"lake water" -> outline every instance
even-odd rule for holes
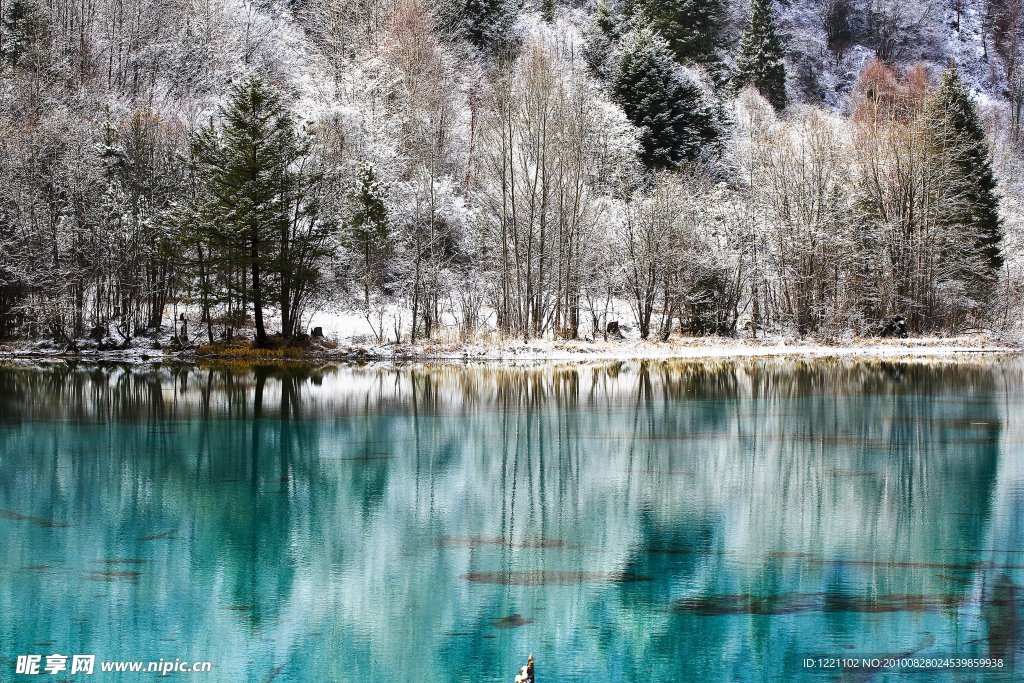
[[[210,673],[170,675],[196,681],[510,682],[531,651],[542,683],[765,680],[1019,681],[1024,668],[1024,364],[1011,358],[956,364],[831,362],[612,363],[580,366],[363,368],[0,365],[0,681],[35,679],[15,674],[17,656],[95,654],[96,674],[44,675],[45,680],[152,680],[155,674],[100,673],[101,661],[210,661]],[[825,660],[895,657],[1002,659],[1002,669],[817,669]]]

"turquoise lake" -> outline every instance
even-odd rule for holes
[[[127,366],[78,364],[0,365],[0,680],[153,681],[154,673],[100,673],[99,661],[210,661],[210,673],[170,673],[176,681],[510,682],[532,652],[540,683],[683,681],[1020,681],[1024,670],[1024,361],[996,357],[974,361],[918,363],[834,361],[638,362],[540,366],[282,367]],[[892,657],[1002,659],[1001,669],[808,668],[805,659]],[[16,675],[17,656],[96,655],[96,673]]]

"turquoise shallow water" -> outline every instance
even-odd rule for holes
[[[170,675],[187,681],[511,681],[528,653],[535,653],[539,681],[1012,681],[1024,672],[1024,436],[1024,364],[1005,360],[965,364],[805,363],[623,363],[526,369],[436,367],[313,369],[79,366],[0,366],[0,681],[39,679],[14,673],[18,655],[95,654],[98,661],[210,660],[210,673]],[[1001,669],[820,669],[821,660],[897,657],[1002,659]],[[43,675],[44,680],[152,680],[154,673],[100,673]]]

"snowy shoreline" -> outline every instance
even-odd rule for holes
[[[568,362],[662,360],[752,360],[762,358],[809,360],[833,358],[874,360],[958,360],[993,355],[1015,355],[1024,353],[1022,345],[980,336],[934,337],[899,339],[864,339],[835,344],[789,338],[778,340],[734,340],[719,338],[689,338],[658,342],[634,341],[604,342],[539,340],[481,344],[422,344],[340,345],[335,349],[313,348],[300,356],[254,357],[236,357],[229,354],[197,355],[194,349],[172,351],[136,347],[125,349],[84,349],[77,353],[69,353],[53,348],[42,348],[37,344],[0,345],[0,361],[57,361],[131,363],[142,364],[167,362],[200,363],[239,361],[256,363],[305,362],[314,364],[331,363],[442,363],[487,362],[516,364],[526,362]]]

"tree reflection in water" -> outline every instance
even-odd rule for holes
[[[795,666],[798,655],[916,651],[998,656],[1012,663],[1021,650],[1022,544],[1021,363],[1000,358],[959,363],[809,362],[792,361],[619,362],[515,368],[498,366],[318,367],[303,365],[204,366],[10,365],[0,367],[0,499],[2,604],[37,600],[37,610],[5,610],[0,629],[7,651],[34,652],[34,643],[53,640],[70,651],[103,651],[117,641],[128,652],[149,653],[166,633],[221,665],[221,677],[258,678],[275,672],[300,680],[498,680],[531,650],[554,681],[816,677]]]

